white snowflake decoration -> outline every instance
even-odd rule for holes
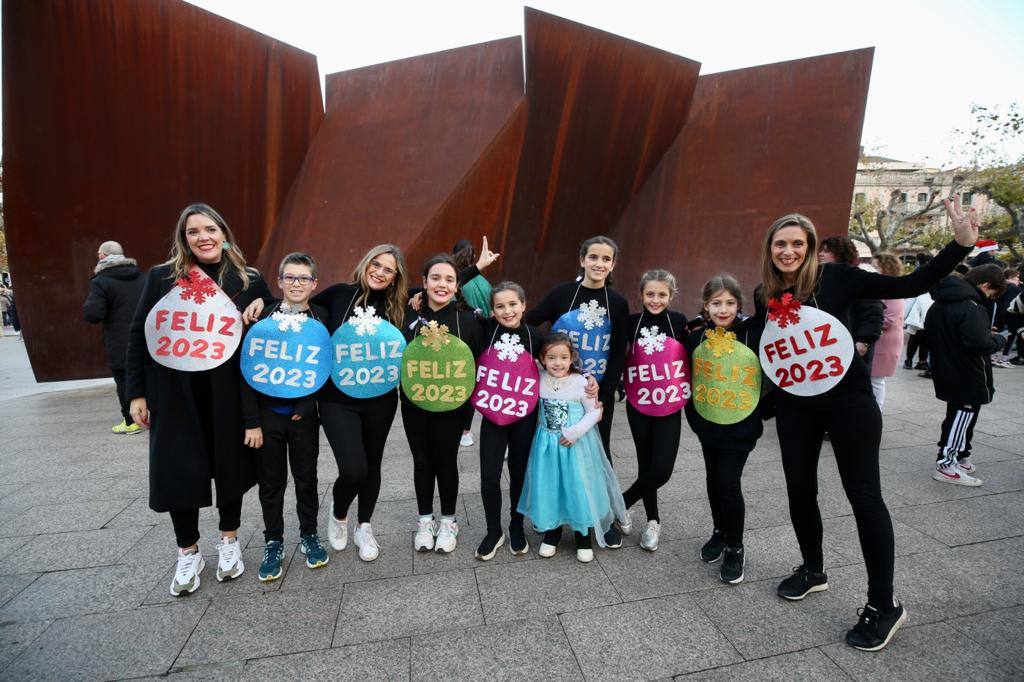
[[[507,360],[511,362],[516,362],[521,354],[525,352],[525,348],[517,336],[509,333],[503,333],[500,338],[500,341],[493,345],[497,351],[497,358],[503,361]]]
[[[606,308],[598,305],[597,301],[592,300],[591,302],[581,304],[577,320],[582,322],[586,330],[591,330],[597,327],[603,326],[607,312]]]
[[[374,308],[370,307],[355,306],[353,310],[353,315],[349,318],[348,323],[353,325],[358,336],[370,335],[374,335],[382,320],[375,312]]]
[[[306,314],[301,312],[295,313],[283,310],[277,310],[270,317],[278,323],[278,329],[283,332],[300,332],[302,328],[303,323],[308,319]]]
[[[647,355],[651,355],[656,351],[664,351],[664,343],[667,338],[666,333],[659,333],[658,325],[647,328],[642,328],[640,332],[641,337],[637,342],[643,349]]]

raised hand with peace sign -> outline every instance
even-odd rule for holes
[[[972,207],[966,214],[962,211],[960,194],[953,196],[952,202],[948,199],[943,200],[947,215],[954,228],[954,238],[957,243],[966,247],[974,247],[979,235],[979,224],[976,210]]]

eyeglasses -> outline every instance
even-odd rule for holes
[[[281,282],[288,285],[299,284],[306,287],[317,279],[315,277],[307,275],[301,275],[297,276],[293,275],[282,275],[280,278]]]
[[[388,276],[397,276],[397,271],[389,267],[385,266],[376,260],[371,260],[370,264],[370,268],[374,270],[379,271]]]

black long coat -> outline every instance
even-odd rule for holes
[[[148,273],[129,336],[126,372],[127,398],[145,397],[150,411],[150,508],[157,512],[198,509],[212,505],[210,479],[215,481],[218,501],[229,502],[239,500],[256,482],[256,453],[244,445],[243,413],[238,350],[228,362],[206,372],[181,372],[156,363],[149,355],[145,339],[145,321],[150,310],[174,285],[168,266],[157,266]],[[243,291],[241,279],[229,269],[222,288],[241,311],[256,298],[272,300],[265,281],[252,269],[249,288]],[[200,410],[203,404],[214,406],[213,414],[201,419]],[[206,265],[203,270],[216,280],[217,270]],[[209,391],[210,395],[197,395],[196,391]],[[212,433],[204,434],[204,421]],[[249,421],[259,419],[249,414]]]
[[[125,259],[100,265],[90,281],[90,292],[83,306],[83,318],[90,324],[103,323],[103,338],[108,358],[108,366],[113,370],[124,369],[127,345],[130,328],[142,290],[144,279],[134,259]]]

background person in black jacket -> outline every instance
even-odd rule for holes
[[[114,434],[133,434],[141,432],[141,427],[133,422],[129,409],[130,405],[125,392],[125,375],[126,353],[131,322],[144,284],[144,279],[134,259],[126,258],[121,245],[114,241],[106,241],[100,245],[97,253],[98,261],[91,279],[89,294],[83,306],[83,317],[88,324],[103,324],[103,339],[107,354],[108,366],[112,371],[123,420],[111,428]]]
[[[1001,348],[1006,338],[993,332],[984,301],[998,298],[1005,288],[1005,278],[1000,265],[986,264],[971,269],[964,277],[950,276],[943,279],[930,291],[935,303],[929,310],[925,322],[931,346],[931,368],[936,397],[946,402],[946,417],[942,424],[934,480],[963,486],[981,486],[982,480],[973,475],[978,471],[970,459],[971,440],[981,405],[991,402],[994,391],[990,354]]]
[[[884,322],[884,307],[880,299],[857,299],[851,303],[849,311],[849,327],[854,340],[856,350],[870,370],[874,354],[874,345],[881,336]],[[847,237],[835,236],[824,239],[821,243],[818,256],[821,263],[841,263],[857,267],[859,258],[855,243]]]

